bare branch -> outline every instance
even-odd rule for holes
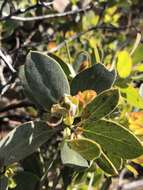
[[[22,101],[20,102],[11,104],[1,109],[0,108],[0,113],[8,111],[14,109],[24,107],[35,106],[33,104],[27,101]]]
[[[67,16],[76,14],[81,13],[85,11],[93,9],[92,8],[92,6],[89,6],[87,7],[75,10],[65,12],[61,13],[48,14],[46,15],[31,17],[25,17],[11,16],[13,15],[9,16],[10,19],[20,21],[27,22],[32,21],[43,20],[47,19],[58,18]]]
[[[136,189],[141,190],[143,189],[143,180],[139,180],[129,183],[123,185],[121,189],[122,190],[138,190]]]
[[[16,71],[11,64],[8,58],[7,59],[7,55],[6,57],[3,52],[0,50],[0,57],[5,63],[11,71],[13,73],[17,72]]]
[[[0,18],[0,21],[3,21],[9,19],[18,20],[14,18],[17,16],[15,15],[23,14],[30,11],[35,9],[39,7],[44,7],[49,8],[49,6],[53,3],[51,2],[47,3],[43,3],[39,2],[33,5],[28,7],[29,8],[22,9],[18,9],[15,11],[6,16]],[[28,18],[27,16],[26,18]],[[30,18],[32,18],[31,16]]]
[[[65,45],[68,43],[77,39],[81,36],[93,30],[110,30],[108,31],[113,32],[124,31],[126,29],[131,28],[129,29],[134,28],[135,28],[134,26],[126,27],[127,26],[121,27],[108,26],[102,25],[99,25],[91,27],[84,31],[78,33],[74,35],[67,39],[66,39],[58,45],[57,46],[53,48],[49,51],[46,53],[52,53],[59,50],[60,49]]]

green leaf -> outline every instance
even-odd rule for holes
[[[119,99],[119,91],[116,89],[111,89],[104,91],[94,98],[94,100],[86,106],[86,107],[83,111],[82,117],[85,119],[86,117],[87,119],[88,120],[98,120],[104,117],[112,112],[116,107],[118,103]]]
[[[117,169],[116,168],[109,158],[103,153],[102,153],[100,157],[96,160],[95,161],[100,168],[105,172],[111,175],[117,175],[118,173]]]
[[[38,182],[40,181],[38,177],[32,173],[24,171],[20,172],[16,172],[18,173],[14,176],[14,179],[17,185],[16,186],[14,189],[15,190],[35,190],[37,187]]]
[[[131,86],[126,87],[128,88],[120,88],[121,92],[121,93],[125,99],[126,99],[129,104],[137,108],[143,109],[143,99],[140,95],[138,90],[135,88]]]
[[[140,44],[136,50],[135,51],[133,55],[133,64],[135,64],[140,63],[143,59],[143,53],[142,55],[143,49],[143,44]]]
[[[23,86],[25,95],[27,96],[29,100],[33,102],[37,108],[41,109],[45,109],[44,108],[41,104],[39,100],[34,94],[30,88],[26,79],[24,67],[24,65],[22,65],[21,67],[20,65],[19,72],[19,77],[21,81],[22,85]]]
[[[74,139],[76,140],[72,140],[68,142],[69,147],[73,150],[79,153],[84,159],[88,160],[92,160],[100,156],[101,152],[100,146],[95,142],[91,140],[87,139]]]
[[[0,177],[0,190],[8,190],[8,178],[6,176],[2,175]]]
[[[55,130],[50,128],[46,123],[40,122],[34,122],[30,121],[32,122],[28,122],[14,129],[6,136],[0,141],[0,160],[1,160],[3,165],[8,165],[14,162],[16,162],[22,159],[23,159],[34,152],[37,148],[48,140],[55,134]]]
[[[110,160],[114,166],[115,166],[117,170],[121,170],[123,165],[123,159],[119,157],[117,157],[117,156],[110,153],[105,152],[107,153],[106,154],[104,153]]]
[[[67,77],[68,78],[72,76],[71,69],[72,65],[67,64],[61,59],[59,59],[61,58],[55,55],[56,54],[49,53],[48,55],[57,61],[60,65]],[[73,71],[73,68],[72,69]],[[74,74],[75,76],[75,73]]]
[[[129,76],[131,72],[132,68],[132,61],[131,57],[127,51],[123,50],[123,51],[118,52],[117,57],[118,61],[117,59],[117,69],[118,73],[121,78],[125,78]]]
[[[104,66],[105,65],[100,64],[96,64],[92,66],[92,67],[85,70],[81,72],[72,80],[71,85],[71,93],[72,95],[76,95],[79,91],[90,90],[95,90],[97,94],[107,89],[111,88],[111,87],[115,81],[116,75],[115,71],[111,71],[111,72],[107,70]]]
[[[135,158],[139,156],[143,153],[143,148],[140,142],[133,133],[132,133],[128,130],[122,126],[114,122],[109,121],[105,120],[100,120],[96,122],[85,122],[82,127],[83,127],[83,136],[97,142],[101,147],[103,150],[108,152],[119,157],[127,159],[131,159]]]
[[[80,154],[73,150],[69,148],[70,147],[66,144],[68,143],[64,143],[64,144],[61,149],[61,159],[63,164],[77,169],[79,168],[80,170],[80,168],[84,169],[89,167],[87,160],[84,159]]]
[[[41,160],[41,152],[37,151],[39,152],[36,152],[30,155],[23,160],[21,162],[23,168],[25,172],[26,171],[33,173],[39,177],[40,179],[43,175],[43,171],[42,166],[43,164]],[[52,158],[51,161],[52,163]]]
[[[66,95],[64,94],[70,94],[70,90],[67,78],[60,65],[54,59],[50,57],[35,51],[31,51],[28,55],[26,60],[25,71],[26,78],[29,86],[32,92],[36,97],[39,101],[41,106],[42,106],[49,109],[52,105],[52,104],[57,103]]]

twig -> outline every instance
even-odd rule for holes
[[[9,68],[10,69],[12,73],[16,73],[16,71],[13,67],[8,59],[3,53],[0,49],[0,56],[1,58]]]
[[[23,14],[32,10],[35,10],[33,9],[40,7],[38,6],[42,7],[40,6],[48,8],[48,6],[49,6],[53,3],[51,2],[47,3],[43,3],[39,2],[33,5],[28,7],[29,8],[22,9],[18,9],[15,11],[6,16],[0,18],[0,21],[3,21],[9,19],[18,20],[14,18],[17,16],[15,15]],[[20,18],[22,17],[17,17]],[[29,17],[25,18],[26,19]],[[32,18],[31,16],[30,18]]]
[[[88,188],[88,190],[92,190],[92,186],[94,179],[94,173],[92,173],[89,183]]]
[[[108,26],[102,25],[99,25],[91,27],[84,31],[78,33],[70,37],[71,38],[66,39],[57,46],[54,48],[53,48],[49,51],[46,53],[52,53],[58,50],[64,46],[68,43],[77,39],[81,36],[93,30],[100,30],[98,29],[103,30],[109,30],[110,32],[114,32],[123,31],[128,28],[129,27],[124,26],[125,27],[120,27]],[[130,26],[129,28],[132,29],[130,28],[135,28],[134,26]]]
[[[24,115],[13,114],[9,114],[7,115],[3,115],[0,117],[0,121],[6,118],[10,119],[8,120],[21,121],[19,122],[26,121],[30,121],[31,120],[30,116]]]
[[[142,190],[143,188],[143,180],[139,180],[129,183],[123,185],[121,189],[122,190],[138,190],[136,189],[140,190],[138,189]]]
[[[31,17],[21,17],[9,15],[9,17],[7,18],[14,20],[26,22],[33,21],[42,20],[46,19],[59,18],[67,16],[76,14],[84,12],[92,9],[92,6],[89,6],[87,7],[75,10],[65,12],[61,13],[48,14],[46,15]],[[4,20],[3,18],[2,20]]]
[[[121,190],[122,188],[123,183],[124,181],[124,177],[127,172],[127,169],[125,167],[121,172],[119,178],[119,180],[117,190]]]
[[[5,107],[1,109],[0,108],[0,113],[8,111],[12,109],[21,108],[22,107],[26,107],[33,106],[33,104],[27,101],[21,101],[23,102],[15,103],[14,103]]]
[[[16,75],[15,72],[8,82],[4,85],[0,87],[0,97],[4,95],[4,94],[10,87],[14,82],[16,78]]]

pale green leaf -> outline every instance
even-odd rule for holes
[[[64,144],[61,149],[61,159],[63,164],[71,167],[78,168],[82,168],[84,169],[89,167],[88,162],[78,153],[70,148],[69,147],[66,142],[65,144],[64,142]]]
[[[30,121],[32,122],[28,122],[18,127],[17,127],[10,132],[0,141],[0,163],[2,163],[2,165],[8,165],[23,159],[34,152],[37,148],[48,140],[54,135],[56,130],[53,129],[49,127],[48,126],[46,123],[40,122],[34,122]]]

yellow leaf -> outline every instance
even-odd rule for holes
[[[143,135],[143,112],[130,112],[132,113],[128,113],[127,117],[128,117],[129,126],[130,130],[131,130],[135,133],[133,134],[139,135]]]
[[[132,60],[128,52],[124,50],[119,52],[118,51],[117,58],[117,69],[118,73],[121,78],[125,78],[129,76],[131,72],[132,66]]]
[[[97,25],[99,20],[99,16],[94,13],[93,11],[90,11],[88,12],[83,16],[82,21],[82,26],[84,30],[88,30],[87,29],[92,26],[96,26]]]
[[[136,169],[130,165],[127,165],[127,169],[134,174],[135,178],[136,177],[139,175]]]

